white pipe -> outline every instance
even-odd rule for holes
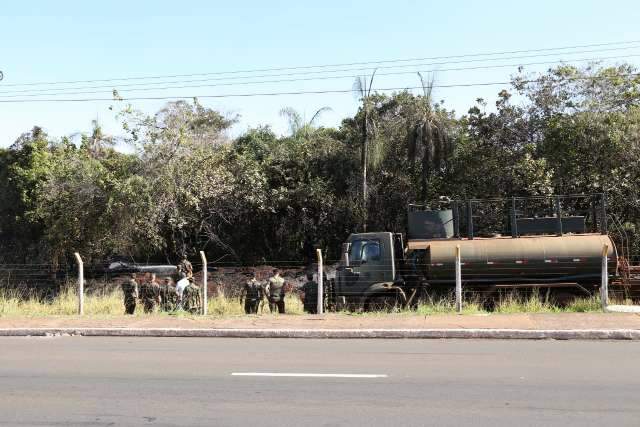
[[[608,301],[608,245],[604,243],[603,247],[602,256],[601,281],[601,286],[600,290],[601,298],[601,302],[603,311],[607,311]]]
[[[208,274],[207,263],[207,259],[204,251],[200,251],[200,254],[203,267],[202,273],[203,277],[203,283],[202,290],[203,288],[202,305],[202,314],[207,316],[208,304],[207,281],[208,281],[207,272]]]
[[[83,316],[84,312],[84,277],[83,262],[81,257],[79,253],[75,251],[74,255],[76,259],[78,266],[78,314]]]
[[[458,313],[462,313],[462,291],[461,268],[461,254],[460,245],[456,245],[455,270],[455,283],[456,309]]]
[[[318,265],[318,275],[317,273],[318,280],[317,285],[318,283],[317,309],[317,314],[323,314],[323,259],[321,249],[317,249]]]

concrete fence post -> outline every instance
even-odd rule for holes
[[[600,290],[601,302],[603,311],[607,311],[608,302],[608,245],[604,243],[603,248],[602,255],[601,278],[601,286]]]
[[[317,309],[317,314],[323,314],[323,260],[322,253],[321,249],[317,249],[318,266],[317,281],[318,286]]]
[[[455,270],[455,283],[456,309],[458,313],[462,313],[462,291],[461,268],[461,252],[460,245],[456,245]]]
[[[76,259],[78,266],[78,314],[83,316],[84,312],[84,276],[83,261],[79,253],[75,251],[74,255]]]
[[[207,316],[208,306],[208,292],[207,288],[208,280],[208,270],[207,259],[204,251],[200,251],[200,255],[203,267],[202,270],[203,284],[202,288],[203,292],[202,299],[202,314]]]

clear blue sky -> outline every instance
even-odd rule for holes
[[[4,3],[0,20],[0,68],[6,76],[0,84],[0,92],[26,88],[7,85],[46,81],[77,80],[212,72],[233,70],[437,56],[576,45],[627,40],[640,40],[640,4],[636,1],[499,1],[487,2],[467,1],[447,2],[409,1],[328,1],[318,2],[288,1],[241,1],[225,2],[165,1],[141,2],[128,0],[103,2],[71,1],[50,2],[38,1]],[[111,134],[121,133],[108,102],[50,103],[0,104],[0,146],[10,145],[19,134],[38,124],[52,135],[61,136],[89,130],[91,119],[97,118]],[[270,124],[279,132],[286,132],[286,123],[277,113],[283,106],[292,106],[309,117],[321,106],[329,106],[334,110],[323,117],[324,124],[333,125],[356,110],[358,104],[351,93],[203,100],[204,104],[230,114],[240,114],[241,120],[232,132],[237,135],[251,125]],[[308,81],[254,85],[142,92],[137,95],[183,95],[335,89],[350,89],[353,77],[338,80]],[[500,87],[439,88],[435,95],[460,114],[467,111],[477,97],[483,97],[492,103]],[[439,71],[436,83],[443,84],[508,80],[514,68],[483,70]],[[405,87],[418,85],[416,74],[377,77],[376,87]],[[638,64],[640,50],[633,50],[569,55],[565,59],[628,55],[627,61]],[[159,110],[163,101],[138,101],[134,106],[148,113]],[[531,71],[547,68],[548,64],[528,67]],[[104,93],[90,96],[110,96],[111,88],[106,88]],[[546,58],[534,58],[520,62],[542,61]]]

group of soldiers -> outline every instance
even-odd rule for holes
[[[285,313],[285,282],[280,273],[279,269],[273,269],[273,275],[264,283],[260,282],[255,271],[250,274],[251,278],[246,282],[242,289],[240,300],[241,305],[244,305],[244,310],[246,314],[256,314],[264,309],[265,302],[269,304],[270,313]],[[317,305],[318,285],[313,279],[313,274],[308,272],[306,282],[301,289],[301,298],[303,302],[304,311],[313,314],[317,313]]]
[[[181,310],[195,314],[200,310],[201,304],[200,288],[194,283],[192,267],[188,260],[183,260],[178,267],[179,282],[174,283],[171,277],[166,277],[159,284],[155,273],[144,274],[144,279],[141,284],[136,273],[132,273],[130,279],[121,284],[124,298],[125,314],[134,314],[137,303],[142,304],[145,313],[152,313],[157,311],[170,312]]]
[[[159,310],[163,312],[173,312],[180,310],[196,314],[201,309],[201,298],[200,289],[194,282],[192,264],[184,258],[178,266],[179,281],[175,284],[171,277],[166,277],[159,284],[155,273],[147,273],[141,282],[136,273],[132,273],[130,279],[121,284],[124,297],[125,314],[134,314],[137,304],[141,304],[145,313],[152,313]],[[249,274],[250,278],[243,287],[240,298],[240,304],[244,306],[245,314],[255,314],[264,310],[264,305],[268,304],[271,313],[285,314],[285,280],[281,275],[279,269],[274,269],[266,282],[260,282],[255,271]],[[313,314],[317,313],[318,284],[313,279],[313,274],[308,272],[306,282],[300,290],[300,295],[303,302],[304,311]]]

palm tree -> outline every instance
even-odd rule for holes
[[[93,119],[92,122],[92,129],[90,134],[81,134],[82,145],[85,146],[91,155],[96,158],[101,157],[105,150],[114,146],[115,144],[115,139],[113,136],[105,134],[102,129],[102,127],[97,119]]]
[[[285,107],[280,110],[280,115],[287,118],[289,123],[289,129],[292,136],[300,136],[304,138],[308,138],[316,127],[317,122],[323,113],[333,110],[329,107],[325,106],[317,110],[308,122],[305,119],[300,113],[291,107]]]
[[[365,77],[357,77],[354,82],[352,87],[354,94],[363,104],[362,110],[363,110],[362,132],[363,142],[361,148],[362,185],[362,193],[363,223],[363,230],[366,231],[367,221],[368,188],[367,181],[367,174],[370,161],[369,157],[370,143],[370,138],[375,132],[375,125],[371,119],[370,108],[371,108],[370,95],[371,97],[372,86],[376,70],[374,70],[369,80],[368,85]]]
[[[428,182],[434,171],[440,170],[453,151],[453,146],[445,117],[438,112],[432,97],[434,82],[433,75],[428,81],[418,72],[423,92],[422,100],[417,121],[411,124],[411,128],[408,134],[408,153],[409,161],[413,164],[419,159],[421,163],[421,172],[420,176],[421,186],[420,193],[422,200],[426,202],[428,190]]]

